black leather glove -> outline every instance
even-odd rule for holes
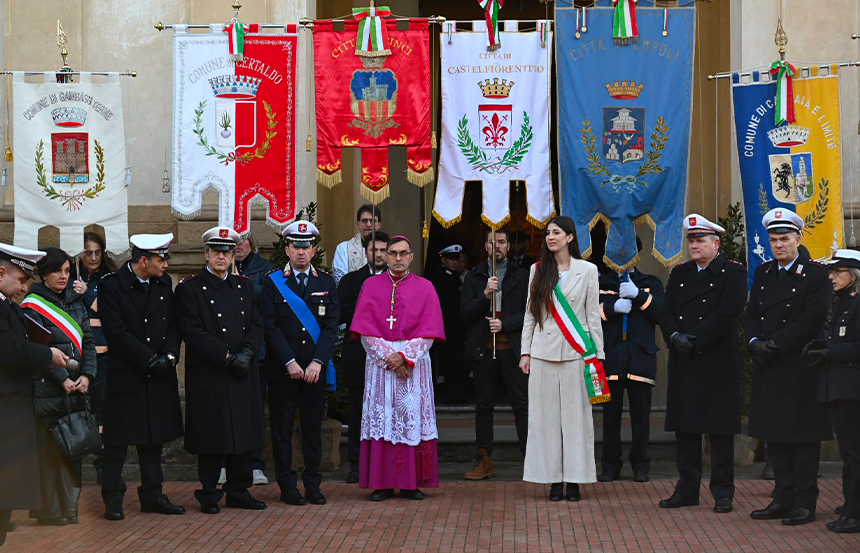
[[[693,343],[696,338],[694,335],[682,333],[677,333],[671,338],[670,345],[671,349],[676,352],[683,355],[693,355],[695,347]]]
[[[168,376],[173,371],[173,365],[169,360],[166,355],[155,355],[149,360],[147,367],[147,374],[152,378],[159,380]]]
[[[815,350],[826,349],[827,345],[827,341],[823,339],[813,339],[802,348],[801,353],[801,357],[805,358],[810,350]]]
[[[829,350],[826,348],[814,349],[807,349],[803,357],[807,360],[807,365],[811,368],[824,368],[829,363],[830,357]]]
[[[231,355],[228,361],[228,367],[236,378],[240,380],[246,380],[249,374],[251,363],[253,362],[255,354],[254,350],[250,346],[245,346],[240,353]]]
[[[778,355],[778,350],[775,344],[772,340],[764,340],[756,338],[748,347],[749,350],[752,357],[761,363],[766,364],[773,360]]]

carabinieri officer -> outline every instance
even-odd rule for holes
[[[281,491],[281,500],[290,505],[325,504],[326,500],[320,489],[322,478],[319,469],[322,453],[321,428],[324,406],[324,392],[327,384],[333,385],[333,374],[326,374],[337,337],[340,311],[335,279],[329,274],[316,269],[310,264],[315,252],[314,239],[320,232],[311,222],[299,220],[284,229],[283,234],[287,239],[286,252],[290,260],[286,268],[269,273],[263,284],[262,310],[266,333],[267,351],[265,373],[269,386],[269,399],[272,439],[277,481]],[[304,498],[297,489],[297,475],[292,466],[292,442],[294,417],[297,406],[300,412],[304,466],[302,476],[305,492]]]

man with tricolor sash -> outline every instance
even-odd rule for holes
[[[261,306],[265,330],[267,354],[264,370],[268,384],[272,439],[277,481],[281,491],[281,500],[289,505],[326,504],[326,499],[321,490],[322,477],[319,470],[322,456],[322,423],[326,388],[334,389],[335,377],[331,356],[337,339],[340,311],[334,276],[312,267],[311,261],[316,251],[314,241],[319,232],[314,224],[300,219],[284,229],[283,234],[287,239],[286,252],[290,260],[286,268],[273,271],[264,279]],[[297,487],[297,474],[293,467],[293,424],[297,407],[300,415],[304,469],[302,475],[305,494],[301,496]]]
[[[661,508],[675,508],[698,505],[702,471],[702,434],[708,434],[710,439],[711,463],[710,490],[715,500],[714,511],[718,513],[731,513],[734,490],[734,434],[741,433],[740,404],[740,358],[737,326],[746,302],[746,268],[719,254],[720,236],[726,229],[697,214],[690,214],[683,218],[691,260],[675,267],[671,272],[664,297],[664,309],[660,324],[665,341],[669,347],[668,392],[665,430],[675,432],[677,445],[676,465],[680,476],[672,496],[659,502]]]

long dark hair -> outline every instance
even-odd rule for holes
[[[531,286],[529,296],[529,312],[542,330],[544,318],[552,301],[551,295],[559,279],[558,268],[554,255],[549,249],[545,241],[544,242]],[[554,224],[560,228],[565,234],[572,235],[573,239],[568,245],[568,251],[573,259],[582,259],[577,240],[575,224],[571,218],[564,216],[557,216],[550,220],[547,226]]]
[[[92,242],[97,243],[102,252],[101,261],[99,268],[101,270],[106,268],[108,272],[113,272],[117,270],[117,266],[110,257],[106,249],[106,244],[104,239],[100,234],[93,232],[84,232],[84,245],[87,242]]]

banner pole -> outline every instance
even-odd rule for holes
[[[496,235],[495,230],[491,226],[492,236],[492,251],[491,255],[492,263],[492,275],[490,276],[496,277],[496,259],[495,255],[496,251]],[[492,318],[496,319],[496,299],[497,295],[494,291],[491,301]],[[496,333],[492,333],[493,345],[493,360],[496,360]]]

